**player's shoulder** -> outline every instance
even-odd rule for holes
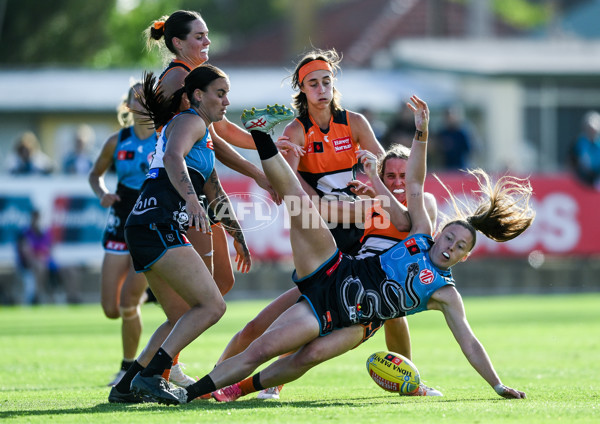
[[[104,147],[116,147],[117,144],[121,136],[121,133],[122,129],[119,130],[109,135],[104,144]]]
[[[304,144],[304,128],[301,122],[297,119],[294,119],[286,125],[283,131],[283,135],[289,137],[291,142],[302,145]]]

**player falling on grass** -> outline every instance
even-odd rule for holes
[[[355,178],[358,165],[356,151],[362,149],[382,157],[385,152],[377,140],[369,123],[362,114],[343,108],[340,100],[341,94],[336,87],[336,76],[340,69],[341,58],[336,51],[315,49],[303,55],[291,75],[292,86],[294,90],[293,103],[298,114],[296,118],[286,126],[283,135],[289,137],[289,143],[303,149],[304,154],[284,154],[285,158],[295,172],[303,188],[317,204],[341,252],[353,255],[362,247],[361,241],[364,233],[362,224],[370,202],[361,202],[347,182]],[[220,358],[220,362],[241,352],[267,329],[279,315],[295,304],[300,294],[298,287],[293,287],[275,299],[231,339]],[[389,349],[410,358],[411,352],[409,328],[405,318],[397,318],[385,322],[386,345]],[[261,391],[256,395],[260,399],[278,399],[281,386],[275,386]],[[365,339],[371,337],[381,324],[375,324],[365,328]],[[440,392],[422,385],[419,393],[440,396]],[[435,223],[435,200],[428,197],[428,208]],[[337,351],[322,352],[325,359]],[[406,219],[408,230],[410,226],[410,221]]]
[[[373,256],[383,252],[398,242],[406,238],[410,229],[410,221],[406,207],[405,178],[407,160],[411,150],[403,145],[394,145],[386,153],[379,163],[378,172],[379,177],[393,198],[399,203],[398,207],[404,211],[404,217],[399,215],[394,227],[378,203],[368,202],[374,206],[368,209],[364,220],[364,233],[357,257]],[[289,303],[286,308],[293,306],[301,294],[296,287],[283,294],[266,307],[238,333],[233,337],[221,357],[220,361],[241,352],[275,320],[274,311],[285,306],[285,301]],[[347,344],[353,348],[370,338],[381,328],[382,320],[364,325],[364,336],[358,343],[351,339],[341,341],[332,336],[327,338],[328,343],[322,343],[313,349],[312,345],[305,348],[303,358],[313,363],[320,363],[336,356],[348,350]],[[387,349],[412,359],[411,343],[407,317],[400,317],[384,321]],[[371,187],[357,180],[353,180],[347,183],[353,193],[374,199],[377,195],[387,195],[387,193],[378,193]],[[425,193],[425,205],[431,221],[437,222],[437,206],[435,198],[431,193]],[[256,396],[260,399],[278,399],[282,385],[261,390]],[[443,396],[440,391],[427,386],[422,381],[418,390],[410,395],[431,396]],[[350,214],[349,218],[355,219],[362,223],[363,213]],[[248,340],[252,333],[256,336]]]
[[[279,121],[282,114],[279,110],[270,109],[253,114],[243,113],[242,120],[248,129],[256,119],[267,119],[271,124],[251,133],[256,143],[264,171],[290,211],[290,236],[296,269],[293,276],[302,294],[302,299],[278,317],[269,329],[241,353],[221,363],[196,383],[184,389],[158,388],[141,392],[159,402],[170,404],[186,403],[209,392],[225,401],[234,400],[246,394],[295,380],[315,365],[303,357],[307,347],[327,342],[328,337],[359,340],[364,332],[359,324],[379,319],[389,319],[429,310],[437,310],[443,313],[449,328],[472,366],[499,395],[508,398],[525,398],[525,393],[503,385],[484,348],[469,326],[461,296],[455,287],[450,268],[467,257],[475,244],[477,231],[496,241],[503,242],[515,238],[530,226],[535,215],[529,204],[532,191],[528,181],[506,176],[492,185],[489,177],[482,169],[469,172],[478,179],[481,196],[477,207],[462,209],[450,193],[457,217],[443,225],[434,242],[432,235],[434,230],[424,203],[429,111],[425,102],[413,95],[409,105],[415,116],[416,131],[406,171],[407,208],[412,224],[409,236],[380,255],[361,259],[341,254],[327,227],[291,169],[282,157],[267,132]],[[386,190],[376,173],[376,160],[370,156],[360,154],[367,174],[376,190]],[[277,356],[290,351],[296,352],[275,361],[260,372],[248,377],[261,365]],[[389,209],[391,223],[395,223],[398,215],[402,213],[391,202]],[[294,209],[300,204],[300,214]]]

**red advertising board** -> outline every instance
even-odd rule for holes
[[[548,175],[532,175],[530,179],[534,192],[532,204],[537,213],[532,227],[512,241],[505,243],[498,243],[479,235],[476,247],[471,255],[480,257],[499,256],[525,256],[536,250],[552,256],[587,255],[600,255],[600,226],[597,221],[600,214],[600,193],[579,183],[568,174],[552,174]],[[231,197],[242,226],[245,230],[249,246],[254,256],[263,259],[275,259],[291,255],[286,212],[282,206],[274,207],[267,194],[246,178],[233,178],[229,177],[222,180],[225,189]],[[473,196],[471,191],[477,188],[475,179],[464,173],[438,174],[442,181],[459,197],[467,199]],[[449,213],[450,209],[444,200],[448,197],[443,187],[430,175],[426,183],[426,189],[437,197],[440,213]],[[257,195],[260,199],[258,206],[255,200]]]

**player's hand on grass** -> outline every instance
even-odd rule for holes
[[[525,393],[509,387],[502,384],[499,384],[493,387],[497,394],[505,398],[510,399],[523,399],[527,398]]]

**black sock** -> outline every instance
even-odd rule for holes
[[[260,391],[265,389],[260,382],[260,373],[256,373],[252,378],[252,382],[254,387],[256,390],[256,391]]]
[[[127,371],[131,366],[134,362],[135,361],[130,361],[122,360],[121,365],[121,370],[123,371]]]
[[[278,150],[273,141],[270,135],[260,131],[254,130],[250,132],[252,136],[257,149],[257,151],[261,160],[265,160],[270,158],[278,154]]]
[[[125,394],[130,392],[130,385],[132,380],[138,373],[144,369],[144,367],[140,365],[137,361],[134,361],[124,375],[120,381],[115,386],[118,392]]]
[[[216,390],[216,387],[212,379],[209,374],[207,374],[195,383],[187,387],[186,389],[188,397],[188,403],[199,396],[210,393]]]
[[[151,377],[155,375],[161,375],[166,369],[170,369],[172,365],[172,358],[160,347],[158,351],[148,365],[140,374],[144,377]]]

